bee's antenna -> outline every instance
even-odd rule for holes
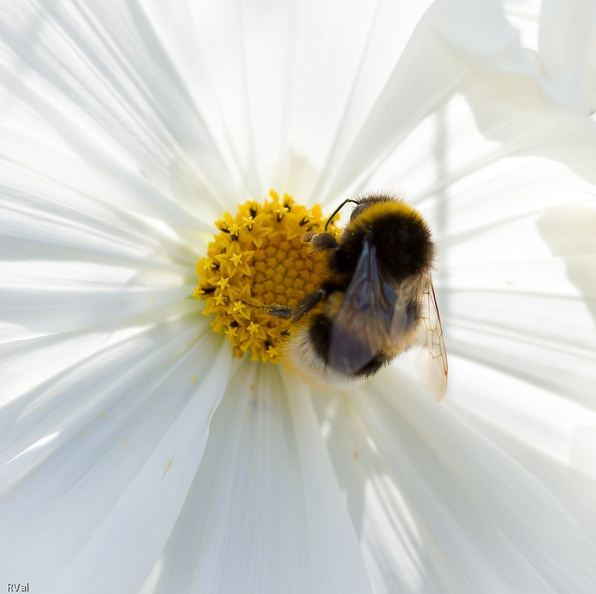
[[[328,219],[325,225],[324,229],[326,232],[329,225],[333,219],[337,214],[344,206],[345,204],[349,202],[358,203],[358,201],[353,199],[346,199],[340,204]]]

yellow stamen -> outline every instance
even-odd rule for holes
[[[268,200],[261,204],[251,201],[240,206],[235,217],[227,213],[215,224],[220,231],[208,246],[208,255],[197,262],[198,286],[194,291],[194,296],[205,301],[204,315],[216,315],[210,324],[216,332],[225,334],[233,346],[235,355],[240,357],[249,350],[252,359],[276,363],[283,361],[283,346],[295,329],[296,322],[272,315],[270,307],[276,305],[295,309],[307,295],[319,287],[325,271],[324,256],[314,251],[302,239],[305,233],[322,232],[326,221],[319,205],[309,209],[295,203],[291,196],[285,195],[281,198],[271,189]],[[326,232],[338,235],[338,228],[331,224]]]

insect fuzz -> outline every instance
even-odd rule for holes
[[[439,315],[432,283],[431,272],[435,250],[427,224],[419,213],[402,201],[386,195],[372,195],[351,201],[356,204],[350,219],[338,240],[326,232],[304,236],[313,251],[324,253],[328,269],[319,288],[305,298],[295,310],[269,308],[272,316],[291,317],[297,322],[306,316],[307,323],[300,325],[285,347],[287,365],[305,379],[314,383],[343,383],[347,380],[359,380],[368,378],[417,341],[421,344],[422,361],[419,370],[426,384],[438,401],[446,390],[447,362]],[[329,219],[326,228],[345,201]]]

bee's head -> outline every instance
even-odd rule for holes
[[[372,206],[380,203],[395,202],[395,199],[388,195],[376,194],[371,194],[353,201],[356,205],[350,216],[350,221],[354,220],[360,216]]]

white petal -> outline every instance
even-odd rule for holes
[[[539,47],[540,58],[548,75],[566,97],[570,105],[587,114],[596,111],[596,5],[588,0],[543,0],[540,16]]]
[[[417,516],[417,507],[405,497],[401,483],[405,470],[394,473],[384,453],[379,451],[376,435],[363,422],[350,397],[344,394],[314,394],[313,401],[338,480],[345,495],[345,502],[361,544],[363,557],[367,565],[373,591],[378,593],[405,592],[445,592],[443,580],[434,562],[443,558],[445,554],[430,543]],[[378,399],[377,394],[369,392],[368,387],[354,394],[355,400]],[[415,467],[416,450],[407,453]],[[400,431],[400,423],[386,429],[392,432]]]
[[[139,588],[170,533],[199,464],[208,434],[208,422],[227,384],[222,379],[230,371],[229,349],[223,349],[218,358],[208,363],[200,354],[202,349],[213,349],[212,338],[193,344],[189,330],[167,343],[160,351],[143,352],[138,341],[133,341],[134,352],[127,356],[121,350],[110,348],[103,363],[99,356],[31,392],[25,409],[20,401],[17,439],[9,452],[10,461],[4,465],[2,516],[12,518],[2,537],[2,557],[16,575],[28,575],[51,592],[78,592],[134,591]],[[36,433],[41,437],[27,448],[24,443]],[[95,377],[86,368],[95,365]],[[85,390],[90,390],[90,398],[84,398]],[[106,376],[114,379],[106,384]]]
[[[293,387],[291,394],[281,382],[278,370],[245,363],[234,377],[224,399],[213,420],[208,446],[191,491],[169,542],[156,568],[156,583],[147,591],[156,592],[184,591],[189,592],[368,592],[368,580],[355,536],[336,484],[304,389]]]
[[[538,52],[538,35],[540,11],[543,0],[503,0],[503,7],[504,13],[507,19],[520,33],[520,39],[522,46],[532,50],[534,52]]]
[[[181,169],[193,178],[198,197],[213,201],[217,192],[230,190],[229,184],[217,187],[226,178],[222,173],[225,167],[216,142],[155,35],[142,10],[137,6],[114,3],[106,13],[100,6],[61,5],[49,10],[34,3],[4,6],[2,43],[4,47],[0,77],[4,109],[0,119],[14,134],[4,133],[0,151],[4,150],[14,159],[51,177],[54,173],[53,150],[71,159],[70,167],[55,170],[66,183],[82,191],[101,194],[101,199],[145,214],[167,216],[177,224],[197,227],[202,199],[190,204],[185,200],[178,204],[171,177],[173,169]],[[43,140],[48,149],[41,153],[30,147],[27,137]]]
[[[466,84],[474,83],[477,72],[494,73],[496,69],[514,75],[525,74],[536,85],[538,70],[520,46],[515,32],[504,19],[499,2],[487,0],[476,2],[472,0],[447,0],[434,3],[420,22],[358,134],[341,139],[341,146],[348,148],[342,154],[331,185],[325,188],[327,195],[338,196],[347,190],[353,192],[367,182],[372,173],[404,139],[415,126],[442,107],[458,92],[464,92]]]
[[[353,481],[348,492],[360,495],[349,505],[355,525],[359,526],[365,555],[373,570],[375,591],[392,592],[401,589],[414,592],[506,591],[557,592],[563,591],[590,592],[596,583],[596,572],[591,561],[596,553],[596,547],[583,528],[549,489],[511,457],[454,412],[450,404],[435,405],[428,396],[404,377],[400,378],[390,371],[374,382],[376,389],[371,388],[350,398],[351,405],[364,424],[360,429],[349,412],[326,413],[332,436],[331,453],[341,480],[348,480],[356,471],[348,467],[362,465],[359,491]],[[520,392],[503,377],[503,385],[495,386],[494,395]],[[466,402],[474,400],[465,381],[452,387],[456,395],[466,393]],[[595,488],[592,480],[588,494]]]
[[[348,11],[341,2],[313,2],[276,2],[263,11],[254,11],[252,4],[234,1],[220,2],[216,6],[179,4],[173,9],[156,2],[144,3],[151,22],[185,79],[196,104],[217,134],[223,152],[230,156],[226,164],[242,190],[254,197],[264,193],[272,186],[315,201],[317,181],[326,175],[327,161],[332,158],[340,128],[358,126],[383,84],[418,19],[429,4],[427,0],[406,7],[396,1],[352,5]]]
[[[311,553],[311,569],[312,573],[311,592],[369,592],[370,584],[360,551],[357,547],[357,536],[349,519],[345,505],[345,496],[340,495],[339,486],[326,448],[327,428],[319,430],[313,408],[312,399],[317,397],[317,393],[307,395],[304,387],[295,385],[293,380],[286,382],[289,405],[300,458],[306,511],[309,528],[309,542]]]
[[[451,401],[455,408],[461,410],[466,418],[488,437],[520,463],[559,499],[567,511],[593,539],[596,534],[596,521],[594,517],[592,504],[596,490],[596,466],[594,462],[596,427],[596,412],[588,406],[570,400],[541,386],[532,386],[522,381],[507,377],[497,369],[492,370],[470,361],[461,361],[457,358],[462,373],[453,379],[455,386],[467,383],[471,389],[455,389]],[[479,392],[483,394],[482,398],[476,397]]]
[[[593,113],[596,107],[596,60],[595,56],[596,8],[592,0],[503,0],[504,10],[508,21],[519,31],[522,45],[533,53],[540,64],[546,79],[557,88],[560,99],[568,106],[584,114]]]

